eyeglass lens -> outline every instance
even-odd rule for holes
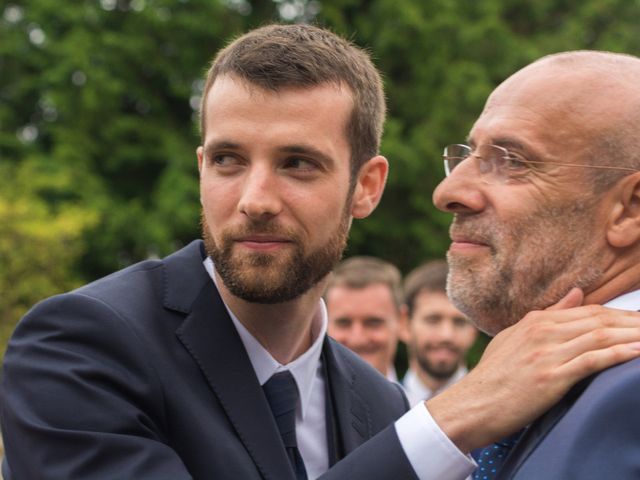
[[[505,166],[510,159],[509,152],[505,149],[498,146],[487,144],[480,145],[474,151],[468,145],[460,144],[454,144],[445,147],[443,156],[444,162],[445,172],[447,176],[461,163],[469,157],[473,155],[478,161],[478,167],[481,174],[487,174],[491,173],[501,177],[504,173]]]

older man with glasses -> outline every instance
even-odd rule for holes
[[[566,295],[585,305],[602,305],[628,311],[640,310],[640,58],[603,52],[582,51],[550,55],[513,74],[491,94],[465,145],[448,145],[443,152],[447,177],[433,194],[438,209],[455,214],[450,233],[448,292],[455,304],[486,332],[493,335],[527,317],[527,312],[544,309]],[[482,451],[475,479],[561,480],[574,479],[640,479],[640,360],[632,360],[584,380],[524,431]],[[583,341],[579,338],[566,343],[568,350]],[[445,401],[448,390],[437,401]]]

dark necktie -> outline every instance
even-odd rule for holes
[[[504,462],[507,456],[524,431],[522,430],[496,443],[481,450],[477,458],[478,467],[473,474],[473,480],[491,480],[496,478],[500,468]]]
[[[286,450],[288,457],[296,476],[296,480],[307,480],[307,476],[303,460],[297,447],[297,443],[295,427],[295,413],[298,400],[298,393],[294,378],[289,371],[283,371],[275,374],[263,385],[263,389],[273,414]]]

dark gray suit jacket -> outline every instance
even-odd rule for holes
[[[497,479],[539,480],[640,480],[640,358],[609,369],[578,384],[555,406],[531,425],[509,455]]]
[[[34,307],[19,324],[5,354],[1,411],[6,453],[5,473],[18,480],[40,479],[233,480],[285,480],[294,478],[268,405],[245,350],[214,285],[202,264],[204,256],[199,240],[163,260],[142,262],[73,292],[48,299]],[[336,429],[346,456],[321,477],[327,480],[415,479],[391,423],[409,408],[402,392],[349,351],[328,338],[323,345],[324,363],[333,397]]]

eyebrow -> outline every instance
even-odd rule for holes
[[[517,140],[511,137],[499,137],[491,139],[494,144],[510,150],[522,151],[526,159],[539,162],[542,161],[542,157],[533,150],[528,146]]]
[[[217,142],[208,143],[204,148],[205,158],[208,159],[212,157],[214,151],[222,149],[236,150],[240,149],[240,145],[236,143],[228,141],[215,141]]]
[[[489,143],[493,145],[499,146],[509,150],[514,150],[522,152],[527,159],[534,161],[541,161],[541,156],[520,141],[512,137],[492,137]],[[466,141],[469,146],[473,148],[475,147],[475,143],[468,135],[465,141]]]
[[[334,164],[334,159],[313,146],[301,144],[294,144],[292,145],[286,145],[278,148],[278,151],[283,153],[305,155],[316,158],[327,164]],[[238,150],[242,149],[241,145],[232,141],[222,140],[220,141],[215,141],[208,144],[204,147],[205,158],[211,158],[215,151],[227,149],[230,150]]]
[[[281,148],[279,150],[284,153],[296,154],[307,155],[312,157],[317,158],[326,164],[330,164],[334,163],[333,158],[327,155],[323,152],[311,146],[298,144],[299,145],[288,145]]]

